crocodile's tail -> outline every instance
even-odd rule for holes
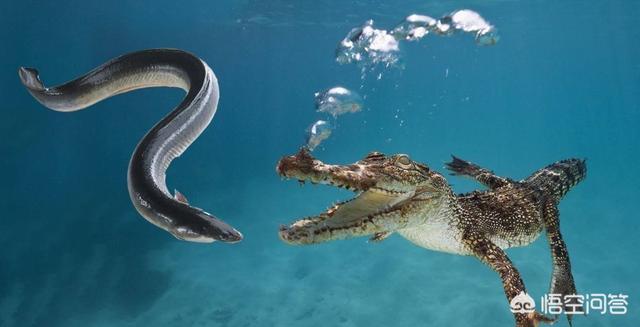
[[[574,186],[586,177],[586,164],[584,159],[565,159],[557,162],[537,171],[525,180],[524,182],[535,188],[540,190],[545,193],[554,197],[558,201]]]

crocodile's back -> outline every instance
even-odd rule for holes
[[[528,245],[538,237],[543,228],[542,207],[543,200],[536,191],[521,183],[515,182],[495,190],[477,191],[457,196],[456,200],[461,208],[453,216],[450,212],[444,214],[431,216],[425,225],[397,231],[404,237],[416,245],[436,251],[467,255],[471,254],[465,246],[463,241],[465,230],[476,230],[487,236],[490,240],[503,249],[513,247]]]
[[[542,207],[542,200],[536,192],[519,183],[515,183],[512,185],[491,191],[468,193],[459,197],[459,202],[463,209],[463,222],[465,227],[480,231],[501,248],[507,248],[528,245],[538,237],[543,228]]]
[[[505,248],[528,245],[539,236],[544,227],[543,208],[549,203],[557,204],[562,197],[574,186],[586,177],[586,166],[584,160],[576,159],[568,159],[554,163],[539,170],[523,181],[517,182],[512,182],[505,186],[482,192],[474,192],[460,196],[459,201],[464,210],[466,216],[465,221],[466,226],[481,231],[500,247]]]
[[[477,191],[452,197],[454,202],[459,206],[457,210],[440,212],[431,216],[424,225],[397,231],[405,238],[417,245],[432,250],[465,255],[470,253],[464,244],[465,233],[471,231],[480,232],[499,247],[503,249],[528,245],[537,239],[545,227],[544,209],[550,204],[555,205],[575,185],[586,177],[586,168],[584,160],[568,159],[557,162],[537,171],[525,180],[519,181],[498,177],[501,183],[489,183],[487,191]],[[492,173],[486,169],[481,172],[486,175]]]

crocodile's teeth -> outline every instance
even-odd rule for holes
[[[390,212],[397,209],[396,205],[409,197],[412,193],[390,192],[380,189],[371,189],[360,193],[354,198],[334,204],[325,211],[317,216],[304,218],[296,221],[289,226],[280,229],[280,236],[284,241],[294,244],[305,244],[322,242],[336,238],[343,238],[347,235],[367,235],[379,232],[385,232],[388,226],[378,226],[376,217]],[[334,231],[341,231],[333,236]]]

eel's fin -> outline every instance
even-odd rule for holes
[[[185,204],[189,204],[189,203],[186,197],[181,193],[177,190],[174,190],[174,199]]]

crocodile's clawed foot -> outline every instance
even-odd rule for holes
[[[557,317],[549,317],[542,314],[538,312],[531,312],[531,313],[516,315],[516,327],[538,327],[542,323],[549,324],[553,324],[557,321]]]
[[[451,175],[463,175],[474,176],[481,168],[476,165],[472,163],[461,159],[455,156],[452,156],[452,161],[445,164],[445,166],[451,173]]]

